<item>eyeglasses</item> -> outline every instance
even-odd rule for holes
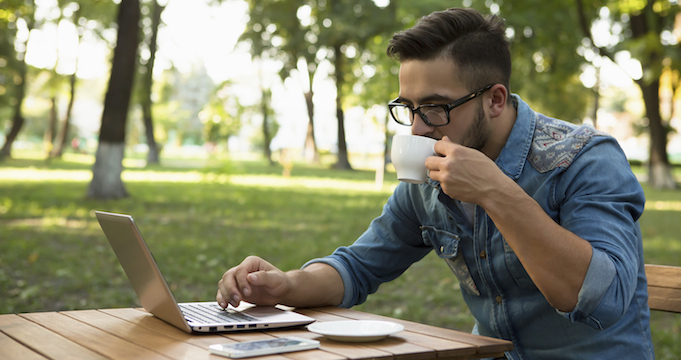
[[[449,112],[453,109],[481,95],[495,85],[491,84],[483,88],[447,104],[423,104],[416,108],[412,108],[411,106],[397,102],[398,98],[387,104],[392,117],[396,122],[402,125],[409,126],[413,125],[414,119],[414,114],[418,113],[422,120],[429,126],[434,127],[443,126],[449,124],[450,120]]]

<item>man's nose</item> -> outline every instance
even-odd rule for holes
[[[422,117],[418,113],[414,113],[414,117],[413,122],[411,129],[412,135],[418,135],[423,136],[432,132],[434,128],[423,121]]]

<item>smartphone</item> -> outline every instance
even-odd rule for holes
[[[213,354],[235,358],[243,358],[264,355],[298,351],[320,348],[320,341],[294,337],[284,337],[273,339],[242,342],[227,344],[214,344],[209,346],[209,350]]]

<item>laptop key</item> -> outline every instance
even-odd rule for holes
[[[241,313],[222,309],[216,305],[208,304],[180,304],[180,307],[185,317],[188,321],[202,323],[220,323],[243,322],[256,321],[257,319],[251,316]]]

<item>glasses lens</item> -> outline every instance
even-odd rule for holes
[[[430,124],[434,126],[441,126],[447,124],[447,115],[445,111],[446,110],[439,106],[428,107],[424,106],[420,110],[425,116]]]
[[[408,107],[400,105],[396,105],[391,107],[391,113],[395,120],[399,123],[405,125],[411,125],[412,118],[410,109]]]

